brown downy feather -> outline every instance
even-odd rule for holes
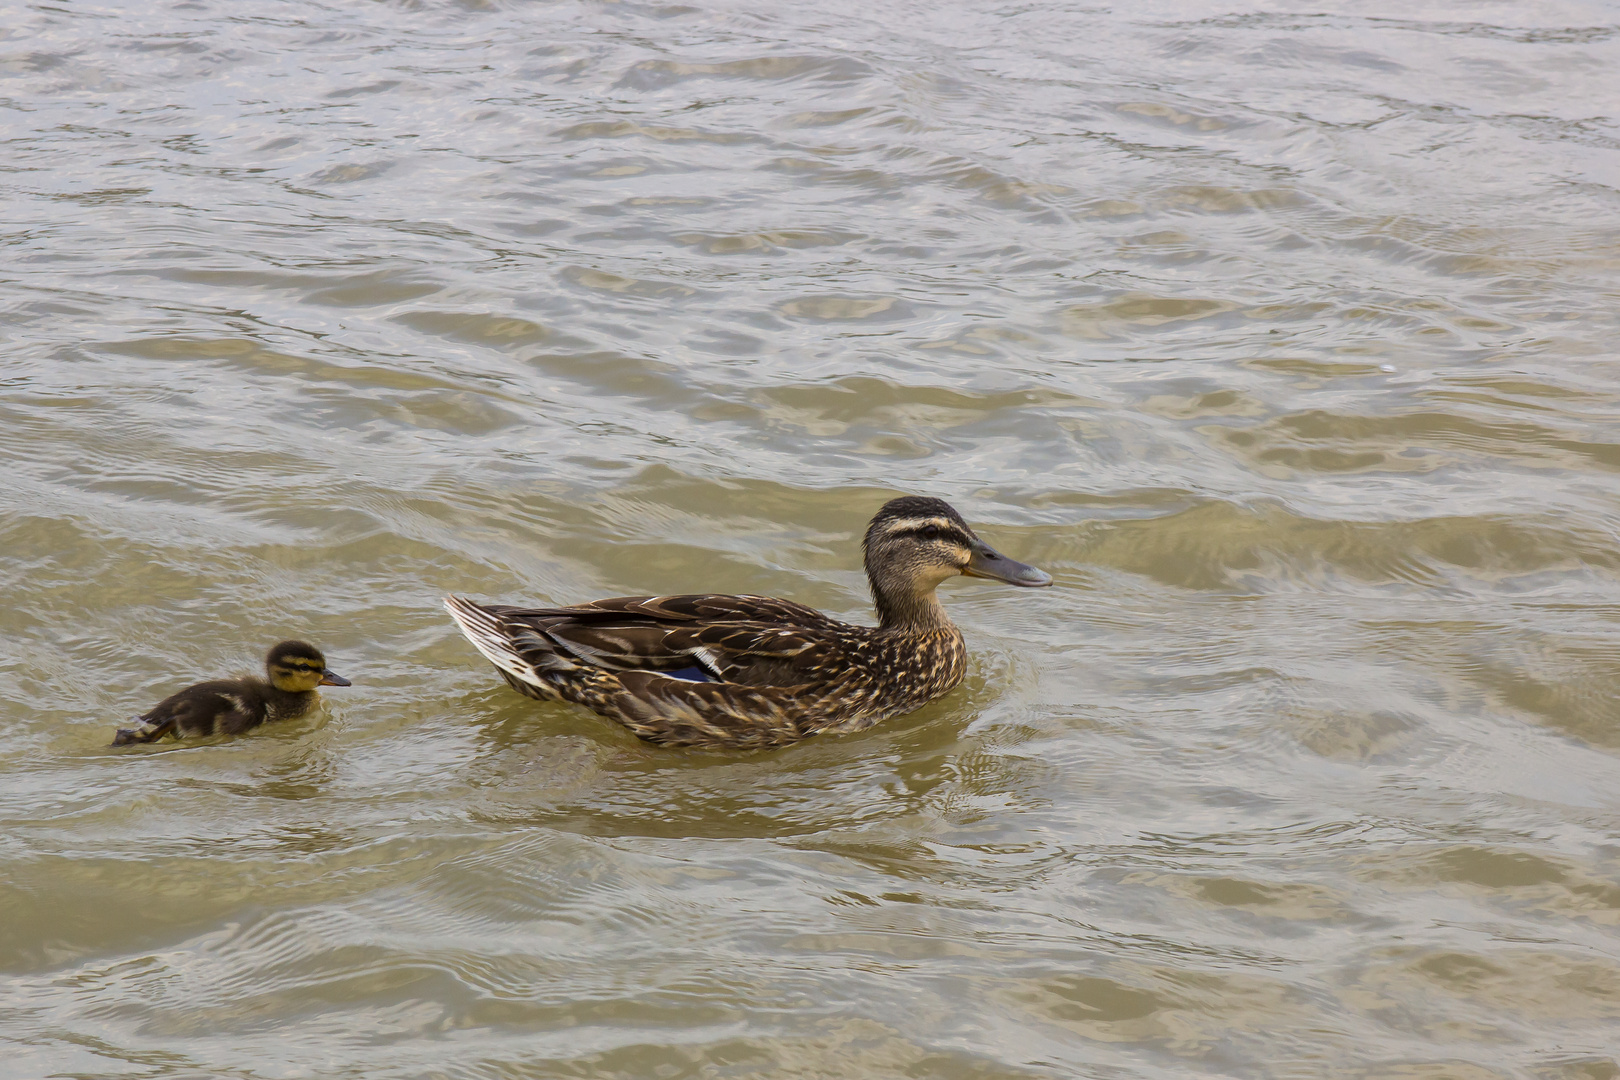
[[[138,726],[117,731],[113,745],[153,742],[169,734],[184,737],[242,733],[268,721],[297,718],[308,712],[319,699],[316,685],[350,686],[349,682],[326,668],[322,653],[302,641],[284,641],[271,648],[266,657],[266,679],[248,676],[196,684],[166,698],[148,712],[134,718]]]

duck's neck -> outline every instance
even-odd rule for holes
[[[930,588],[925,592],[885,593],[873,582],[874,603],[880,622],[880,628],[886,631],[914,633],[923,633],[953,630],[954,626],[940,603],[934,590]]]
[[[307,712],[313,705],[318,696],[318,692],[314,690],[301,691],[297,690],[284,690],[275,686],[273,682],[267,681],[265,701],[269,719],[297,718]]]

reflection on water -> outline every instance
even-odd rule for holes
[[[1620,539],[1615,219],[1620,22],[1592,3],[1315,8],[958,6],[704,9],[669,4],[231,5],[26,6],[0,32],[6,172],[0,387],[0,708],[10,741],[0,784],[4,1076],[711,1076],[1579,1078],[1619,1077]],[[749,756],[659,751],[580,711],[534,704],[508,692],[440,614],[441,593],[554,601],[693,588],[782,594],[852,619],[868,612],[856,541],[874,507],[902,491],[950,497],[989,540],[1058,576],[1040,595],[960,580],[943,589],[973,653],[964,687],[917,713],[860,734]],[[235,739],[111,751],[114,724],[187,681],[254,665],[268,642],[294,635],[316,642],[356,687],[326,712]]]

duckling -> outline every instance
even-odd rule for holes
[[[148,712],[132,719],[140,726],[118,730],[112,745],[153,742],[171,733],[181,737],[242,733],[271,720],[293,719],[305,715],[319,700],[317,685],[348,686],[352,683],[326,668],[323,653],[305,642],[290,639],[272,647],[265,658],[267,680],[250,676],[199,683],[167,697]]]
[[[455,596],[444,602],[463,633],[515,690],[535,699],[577,703],[619,723],[644,740],[660,745],[741,749],[777,748],[820,733],[857,731],[916,708],[956,687],[966,671],[966,644],[934,593],[940,583],[958,573],[1030,588],[1050,585],[1053,579],[1041,570],[1002,556],[978,538],[957,511],[940,499],[912,496],[893,499],[877,510],[863,538],[864,562],[880,625],[873,627],[846,624],[795,602],[763,596],[710,594],[622,597],[556,609],[480,604]]]

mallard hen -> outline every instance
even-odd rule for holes
[[[863,539],[864,562],[880,624],[876,628],[847,624],[791,601],[762,596],[706,594],[612,598],[558,609],[480,604],[454,596],[444,602],[463,633],[517,691],[535,699],[583,704],[655,745],[755,749],[783,746],[819,733],[857,731],[914,709],[950,690],[962,680],[967,659],[962,635],[939,604],[935,587],[958,573],[1031,588],[1052,584],[1049,574],[1000,555],[979,539],[955,510],[939,499],[912,496],[890,500],[874,516]]]
[[[319,700],[317,685],[350,686],[350,682],[326,668],[323,653],[305,642],[292,640],[277,644],[266,654],[266,680],[250,676],[199,683],[169,696],[146,713],[133,719],[138,726],[117,731],[113,745],[152,742],[172,733],[180,737],[243,733],[267,721],[291,719],[305,715]]]

